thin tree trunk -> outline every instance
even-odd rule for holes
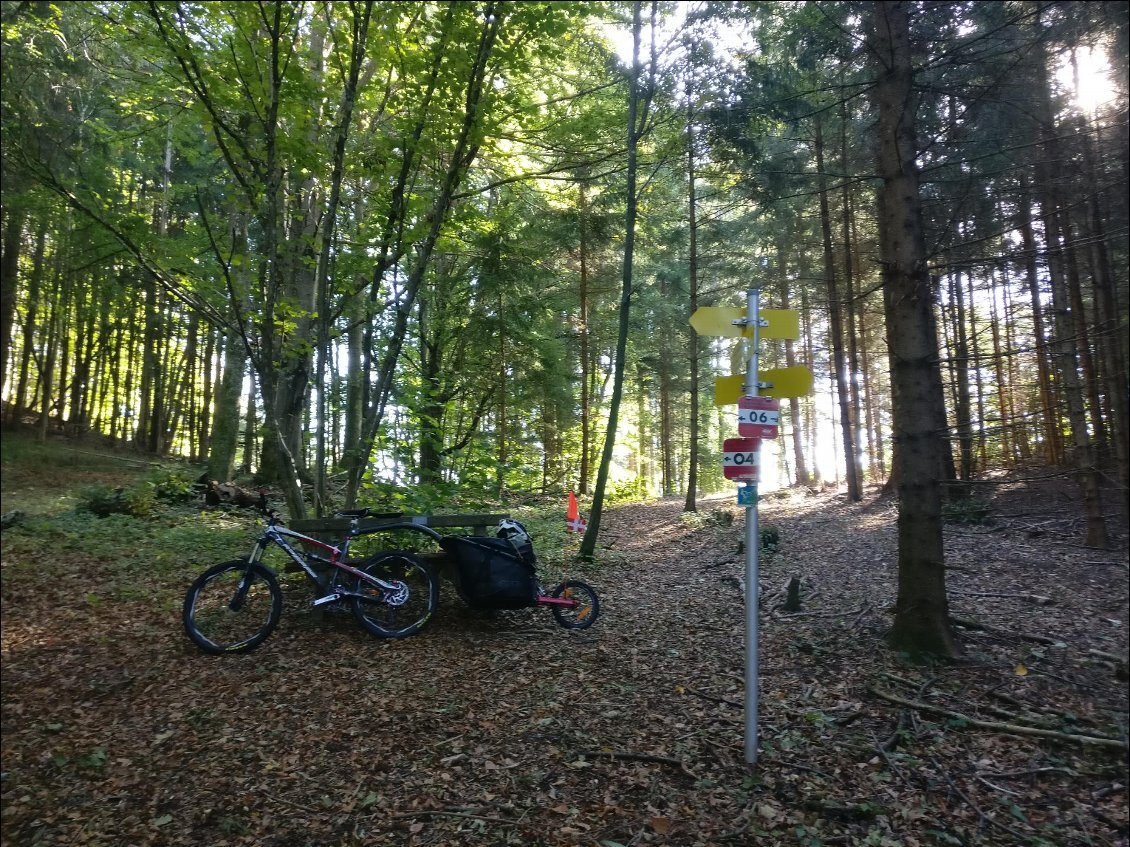
[[[978,316],[973,273],[967,273],[968,291],[968,342],[970,350],[970,361],[975,392],[978,425],[973,445],[976,449],[979,464],[975,466],[974,474],[984,469],[987,463],[986,411],[985,402],[986,398],[980,352]]]
[[[44,443],[50,430],[50,419],[54,401],[54,382],[56,362],[58,357],[58,343],[62,319],[61,296],[63,288],[61,262],[62,253],[57,253],[54,258],[53,283],[46,299],[50,303],[46,324],[46,336],[44,344],[43,363],[38,386],[40,415],[37,427],[37,442]]]
[[[689,309],[692,316],[698,307],[698,234],[696,180],[696,155],[693,100],[693,67],[686,87],[687,105],[688,206],[688,221],[689,233],[688,258]],[[689,446],[687,484],[684,512],[697,512],[697,500],[700,426],[699,428],[700,402],[699,367],[701,344],[697,332],[692,327],[688,331],[688,359],[690,377]]]
[[[835,391],[838,399],[841,435],[848,499],[857,503],[862,497],[858,467],[858,456],[854,441],[850,409],[851,404],[847,376],[847,363],[844,348],[844,337],[842,321],[843,306],[839,297],[835,267],[835,260],[831,228],[831,220],[824,164],[824,143],[821,117],[818,113],[814,120],[815,134],[815,150],[824,264],[824,280],[829,299],[830,333]]]
[[[22,426],[22,420],[27,408],[27,399],[30,380],[30,364],[35,347],[36,337],[40,330],[37,322],[44,265],[47,225],[47,220],[45,216],[39,224],[33,256],[32,267],[27,285],[26,310],[22,327],[20,365],[18,383],[10,419],[17,428]]]
[[[217,353],[216,348],[219,332],[215,327],[207,326],[206,331],[207,336],[201,374],[202,394],[196,429],[197,437],[197,448],[192,457],[193,461],[198,463],[206,460],[209,453],[211,436],[212,412],[215,388],[220,378],[217,366]]]
[[[1080,355],[1076,321],[1072,313],[1068,261],[1064,239],[1070,234],[1063,226],[1063,205],[1053,167],[1062,160],[1047,73],[1047,60],[1041,45],[1036,56],[1037,89],[1036,93],[1042,154],[1036,168],[1048,258],[1048,272],[1051,283],[1054,333],[1052,344],[1057,373],[1063,386],[1074,449],[1074,461],[1082,494],[1086,527],[1085,542],[1088,546],[1107,547],[1108,541],[1092,441],[1088,427],[1083,384],[1079,376]]]
[[[672,496],[675,492],[677,484],[674,467],[673,399],[671,366],[672,354],[669,348],[669,335],[663,332],[659,339],[660,351],[659,374],[659,437],[661,490],[664,497]],[[667,281],[664,276],[660,281],[662,301],[666,302],[670,295]]]
[[[791,423],[791,443],[793,455],[794,475],[795,484],[799,486],[807,486],[812,483],[804,450],[802,407],[800,398],[795,396],[788,399],[789,415]],[[779,237],[776,242],[777,284],[778,296],[782,309],[791,309],[788,275],[788,257],[785,237]],[[785,363],[788,368],[797,365],[793,339],[786,339],[784,344],[785,350]],[[781,454],[785,455],[786,451],[782,449]]]
[[[589,325],[587,219],[586,184],[582,178],[578,183],[580,273],[579,286],[579,355],[581,371],[581,434],[582,438],[578,487],[578,492],[584,495],[589,493],[591,441],[591,371]]]
[[[365,460],[359,455],[361,447],[361,438],[367,379],[367,370],[363,367],[365,359],[364,355],[366,328],[356,321],[351,321],[347,333],[346,401],[344,427],[344,447],[341,458],[342,465],[348,469]]]
[[[1018,458],[1014,446],[1015,441],[1012,427],[1013,415],[1009,390],[1010,380],[1005,371],[1005,352],[1002,344],[1001,331],[1001,320],[998,310],[996,292],[1007,290],[1007,282],[1002,286],[998,286],[995,277],[993,283],[993,295],[989,299],[991,337],[992,343],[994,372],[1000,424],[999,428],[1001,440],[1002,460],[1006,466],[1012,467]]]
[[[1022,384],[1019,357],[1016,353],[1019,347],[1015,327],[1012,283],[1008,263],[1003,266],[1004,319],[1003,324],[1005,333],[1004,340],[1005,349],[1013,352],[1007,359],[1007,394],[1009,398],[1010,415],[1007,422],[1011,429],[1017,461],[1032,458],[1030,431],[1025,409],[1019,407],[1017,398]]]
[[[623,389],[632,288],[635,233],[638,201],[637,184],[637,148],[646,123],[648,109],[641,89],[639,55],[641,28],[641,0],[633,2],[633,58],[629,91],[627,138],[627,195],[626,199],[623,277],[619,311],[619,332],[615,356],[613,389],[610,403],[608,424],[589,519],[579,552],[580,558],[592,560],[601,524],[606,486],[611,467]],[[656,3],[652,3],[652,33],[655,27]]]
[[[857,493],[862,497],[862,487],[863,473],[860,465],[863,453],[863,430],[860,395],[861,387],[858,381],[860,374],[859,342],[856,327],[855,287],[857,260],[854,235],[854,212],[850,180],[844,178],[842,190],[843,259],[845,299],[843,303],[843,317],[846,321],[846,361],[848,373],[847,384],[850,403],[850,417]],[[848,140],[849,115],[848,102],[845,98],[841,103],[841,148],[840,155],[843,174],[854,173]]]
[[[955,400],[955,428],[957,432],[959,449],[958,478],[968,483],[974,476],[972,403],[970,391],[970,353],[966,323],[965,301],[960,267],[953,267],[949,275],[949,295],[954,307],[952,323],[955,355],[953,361],[953,373]],[[968,488],[963,487],[959,490],[964,496],[970,493]]]
[[[1026,280],[1032,306],[1032,315],[1043,429],[1043,442],[1045,446],[1045,458],[1051,464],[1060,464],[1063,460],[1063,450],[1059,415],[1053,393],[1049,352],[1044,322],[1044,306],[1040,292],[1040,283],[1037,259],[1038,253],[1031,215],[1032,203],[1026,177],[1021,175],[1021,189],[1018,200],[1019,227],[1022,238]]]
[[[508,392],[507,377],[506,334],[500,323],[498,344],[499,349],[498,379],[500,388],[498,401],[496,430],[497,454],[496,488],[500,499],[506,491],[506,468],[509,461],[508,449],[509,443],[507,401]],[[498,287],[498,306],[500,319],[504,312],[504,297],[503,286]]]
[[[819,454],[819,431],[816,406],[811,398],[804,398],[803,405],[806,412],[803,418],[806,425],[805,440],[807,447],[806,453],[812,460],[812,472],[811,476],[813,484],[820,484],[822,477],[822,467],[815,459]],[[808,287],[802,285],[800,289],[801,303],[800,313],[801,317],[805,363],[810,369],[814,369],[815,361],[813,325]]]

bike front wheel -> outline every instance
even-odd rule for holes
[[[413,635],[424,627],[437,607],[439,596],[438,581],[418,557],[408,554],[391,553],[378,555],[366,561],[360,568],[364,573],[390,586],[387,588],[358,577],[355,591],[359,596],[353,598],[353,611],[359,623],[373,635],[383,638],[400,638]]]
[[[574,579],[568,579],[556,586],[551,593],[552,597],[571,599],[577,603],[571,607],[554,605],[551,609],[557,624],[567,629],[582,629],[593,625],[600,614],[600,606],[598,597],[594,588],[582,581]]]
[[[189,587],[183,606],[183,622],[187,636],[204,652],[215,655],[246,652],[255,649],[271,634],[280,619],[282,610],[282,593],[274,573],[260,564],[250,564],[244,560],[235,560],[215,565],[200,575]]]

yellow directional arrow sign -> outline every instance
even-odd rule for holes
[[[811,392],[813,385],[813,377],[810,369],[800,366],[759,371],[759,381],[770,386],[759,389],[759,394],[780,399],[803,396]],[[739,398],[744,395],[744,374],[715,378],[715,406],[721,406],[736,404]]]
[[[733,324],[733,320],[740,320],[746,317],[747,312],[746,308],[736,307],[700,307],[691,315],[690,324],[698,334],[719,337],[752,337],[752,328]],[[768,323],[760,328],[760,337],[764,339],[797,340],[800,334],[798,311],[792,310],[760,309],[759,316]]]

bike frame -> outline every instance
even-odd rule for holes
[[[366,595],[333,586],[332,580],[323,585],[311,564],[311,560],[331,566],[338,573],[345,572],[387,592],[397,595],[403,590],[403,586],[391,583],[366,573],[355,566],[360,560],[351,564],[348,560],[348,550],[352,539],[361,535],[398,529],[407,529],[421,532],[437,539],[440,535],[429,528],[413,523],[398,523],[385,525],[373,530],[363,532],[358,529],[359,517],[352,517],[345,537],[337,546],[320,541],[315,538],[285,527],[273,516],[268,519],[268,526],[256,541],[248,560],[249,564],[259,564],[268,546],[273,544],[281,548],[300,569],[320,588],[331,593],[312,601],[315,606],[348,598],[359,598],[368,602],[379,602]],[[312,552],[299,553],[287,539],[318,548],[326,553],[328,557]]]
[[[570,608],[574,608],[579,605],[579,601],[571,598],[559,597],[555,597],[540,592],[535,601],[536,605],[545,606],[556,606]]]
[[[268,546],[273,544],[281,548],[296,565],[321,589],[329,593],[312,601],[314,606],[350,598],[359,598],[368,602],[379,602],[368,596],[336,586],[329,579],[324,585],[309,562],[314,561],[334,568],[337,575],[344,571],[384,591],[397,595],[400,587],[365,572],[354,566],[358,561],[351,564],[348,560],[348,552],[352,539],[362,535],[394,530],[408,530],[420,532],[437,541],[441,535],[430,528],[414,522],[401,522],[385,525],[363,532],[358,529],[359,517],[352,517],[346,535],[338,545],[332,545],[286,527],[272,515],[266,528],[256,541],[248,560],[249,564],[259,564]],[[564,597],[555,597],[544,592],[540,586],[533,605],[573,608],[579,605],[577,600]],[[287,539],[325,551],[323,556],[313,552],[298,552]]]

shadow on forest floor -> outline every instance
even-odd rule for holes
[[[780,531],[781,547],[762,559],[760,758],[752,769],[743,762],[742,519],[724,527],[706,516],[686,519],[675,499],[608,510],[604,539],[615,563],[585,575],[601,590],[603,617],[590,631],[562,631],[544,609],[486,615],[463,608],[447,589],[440,613],[421,635],[401,641],[374,641],[347,616],[312,614],[305,588],[288,589],[280,628],[256,653],[218,659],[202,655],[182,636],[177,598],[194,574],[153,578],[152,586],[106,595],[84,590],[86,579],[111,579],[112,563],[54,562],[51,579],[34,579],[33,563],[4,555],[2,843],[14,845],[624,845],[825,844],[898,845],[1125,844],[1127,839],[1126,740],[1127,553],[1083,549],[1056,493],[1001,485],[991,501],[995,522],[947,527],[950,601],[955,617],[984,628],[959,630],[968,655],[962,662],[912,666],[883,643],[895,585],[894,500],[873,496],[853,507],[838,494],[793,492],[763,501],[760,515]],[[803,611],[788,616],[778,608],[783,584],[794,574],[801,577]],[[738,513],[728,499],[703,505]]]

